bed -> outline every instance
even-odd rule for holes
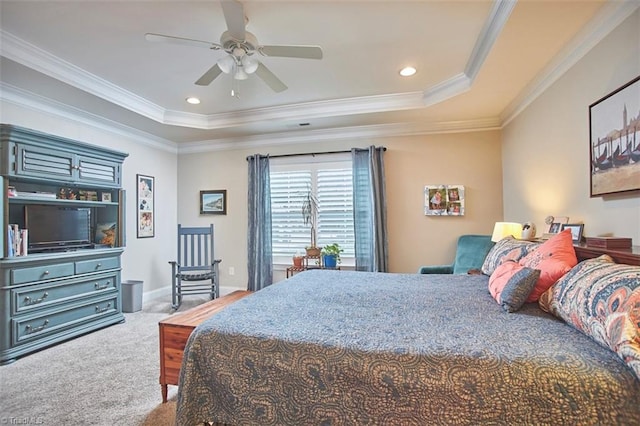
[[[287,425],[310,424],[326,425],[381,424],[387,425],[470,424],[640,424],[640,378],[616,353],[556,316],[541,310],[537,303],[527,303],[515,313],[507,313],[488,293],[489,275],[440,275],[394,274],[318,270],[304,272],[240,300],[196,328],[187,345],[181,373],[176,422],[181,426],[208,422],[235,425]]]

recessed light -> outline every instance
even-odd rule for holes
[[[186,101],[191,104],[196,105],[201,103],[200,99],[195,97],[190,97],[186,98]]]
[[[400,70],[400,75],[406,77],[414,75],[414,74],[418,71],[413,67],[408,66]]]

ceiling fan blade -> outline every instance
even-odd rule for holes
[[[276,92],[281,92],[289,88],[264,65],[260,63],[255,73],[259,77],[273,90]]]
[[[160,42],[183,45],[202,47],[208,48],[214,50],[218,50],[223,47],[217,43],[211,42],[179,37],[163,35],[159,34],[151,33],[146,33],[145,36],[146,40],[152,42]]]
[[[245,16],[242,4],[235,0],[221,0],[221,4],[225,18],[229,34],[233,38],[239,41],[245,41]]]
[[[285,45],[281,46],[259,46],[258,51],[265,56],[280,57],[302,58],[306,59],[322,59],[323,55],[322,48],[319,46],[296,46],[292,45],[288,46]]]
[[[217,63],[216,63],[198,79],[195,83],[196,85],[205,86],[209,85],[213,80],[219,76],[222,72]]]

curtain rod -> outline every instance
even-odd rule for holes
[[[312,156],[330,154],[334,154],[349,153],[353,150],[344,150],[340,151],[328,151],[324,152],[302,153],[287,154],[273,155],[261,155],[261,157],[278,158],[290,157],[301,156]],[[368,150],[368,148],[356,148],[356,150]],[[254,156],[247,156],[246,159],[248,161]],[[381,147],[384,152],[388,149],[385,147]]]

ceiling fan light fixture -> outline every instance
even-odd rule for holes
[[[406,77],[413,76],[417,72],[416,68],[409,66],[402,68],[399,73],[400,73],[401,76]]]
[[[244,67],[240,66],[238,66],[236,71],[234,75],[234,79],[239,80],[244,80],[248,79],[248,74],[245,72]]]
[[[242,57],[241,62],[242,66],[247,74],[251,74],[255,72],[257,69],[259,65],[259,61],[256,59],[247,55],[246,55]]]
[[[222,72],[226,74],[230,74],[233,70],[236,63],[234,57],[230,55],[227,55],[217,61],[218,66]]]

